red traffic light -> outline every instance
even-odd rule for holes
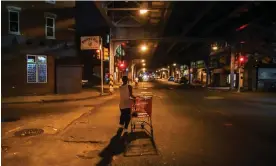
[[[122,68],[125,66],[124,63],[121,63],[119,66]]]
[[[239,60],[240,62],[244,62],[244,57],[240,57]]]

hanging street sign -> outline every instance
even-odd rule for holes
[[[120,57],[125,56],[125,52],[121,45],[120,45],[116,48],[115,55],[115,56]]]
[[[100,37],[98,36],[84,36],[82,37],[81,38],[81,50],[89,50],[96,49],[100,49],[100,45],[101,45],[100,41]]]

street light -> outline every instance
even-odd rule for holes
[[[147,50],[148,49],[146,45],[142,45],[141,47],[141,51],[143,51],[143,52]]]
[[[174,63],[173,66],[176,66],[176,63]]]
[[[149,11],[146,9],[142,9],[139,11],[141,15],[143,15],[147,13]]]
[[[218,50],[218,47],[217,46],[213,46],[212,48],[214,51]]]

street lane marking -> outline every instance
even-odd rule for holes
[[[203,98],[211,100],[217,100],[224,99],[224,97],[218,96],[208,96]]]

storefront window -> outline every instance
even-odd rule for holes
[[[27,83],[47,83],[47,58],[46,56],[36,55],[27,55]]]

